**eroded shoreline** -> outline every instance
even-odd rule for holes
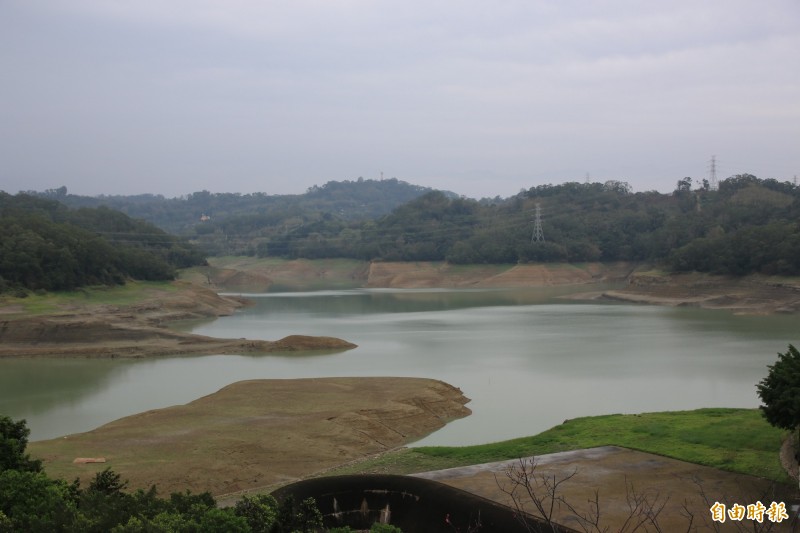
[[[229,315],[248,303],[240,298],[222,296],[209,289],[183,282],[176,282],[169,290],[145,289],[134,304],[118,305],[76,301],[65,304],[55,311],[32,316],[19,312],[7,312],[0,316],[0,357],[74,357],[137,358],[161,356],[260,353],[303,351],[339,351],[355,348],[354,344],[338,338],[293,335],[275,341],[215,338],[178,331],[167,327],[171,323],[179,320],[209,318]]]
[[[640,265],[625,263],[486,265],[459,266],[432,262],[396,263],[374,263],[352,262],[343,267],[330,261],[260,261],[256,259],[240,258],[207,267],[206,272],[190,271],[185,275],[189,281],[175,282],[172,290],[148,289],[134,304],[113,305],[74,301],[53,312],[29,316],[19,310],[20,305],[6,300],[0,308],[0,357],[122,357],[135,358],[184,355],[260,353],[303,351],[339,351],[356,347],[345,340],[329,337],[290,336],[276,341],[213,338],[170,329],[168,325],[178,320],[208,318],[230,315],[248,303],[242,298],[219,295],[218,291],[266,290],[276,286],[290,286],[296,290],[311,290],[320,286],[416,289],[421,288],[526,288],[564,286],[578,287],[611,282],[624,284],[619,289],[573,294],[572,299],[603,299],[650,305],[687,306],[725,310],[741,314],[800,313],[800,279],[757,276],[738,278],[695,273],[673,274],[647,270]]]
[[[321,288],[386,288],[409,289],[442,288],[450,289],[487,288],[509,289],[564,286],[589,287],[593,284],[617,283],[621,285],[619,289],[575,294],[574,299],[603,299],[664,306],[691,306],[712,309],[721,309],[743,314],[800,313],[800,278],[757,275],[739,277],[692,273],[670,273],[652,269],[649,265],[625,262],[568,264],[554,263],[499,265],[454,265],[442,262],[367,262],[336,260],[269,260],[253,258],[212,258],[210,266],[186,271],[186,278],[223,291],[239,292],[276,290],[317,290]]]

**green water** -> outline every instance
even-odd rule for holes
[[[234,315],[209,322],[181,325],[198,333],[222,337],[276,339],[292,334],[335,335],[360,345],[357,349],[335,354],[297,356],[213,356],[166,358],[142,361],[14,359],[0,361],[0,412],[28,420],[34,440],[87,430],[131,413],[188,402],[241,379],[341,376],[415,376],[441,379],[461,388],[471,400],[472,416],[452,423],[421,442],[425,444],[474,444],[536,433],[570,418],[595,414],[689,409],[714,406],[757,407],[755,385],[789,342],[799,344],[799,316],[743,317],[720,311],[601,303],[558,298],[571,289],[501,291],[363,290],[251,295],[257,304]]]

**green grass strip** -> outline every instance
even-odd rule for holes
[[[9,317],[20,316],[35,316],[70,311],[71,306],[89,305],[128,305],[136,303],[147,297],[150,291],[165,291],[174,292],[179,290],[178,286],[169,281],[127,281],[124,285],[87,287],[71,291],[31,293],[26,298],[18,298],[7,296],[0,297],[0,306],[12,306],[19,307],[19,313],[8,313]]]
[[[786,432],[770,426],[756,409],[707,408],[692,411],[647,413],[636,415],[608,415],[573,419],[537,435],[482,445],[459,447],[423,447],[403,450],[341,470],[335,473],[357,472],[409,473],[483,463],[536,455],[608,445],[616,445],[734,472],[757,476],[781,482],[790,481],[780,464],[779,451]]]

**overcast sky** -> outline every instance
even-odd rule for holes
[[[680,177],[708,178],[710,157],[716,154],[719,179],[744,172],[785,181],[800,175],[800,0],[672,0],[665,2],[630,0],[391,0],[0,0],[0,191],[39,190],[65,185],[75,194],[133,194],[147,192],[175,196],[196,191],[296,193],[331,180],[392,177],[473,197],[515,195],[520,189],[546,183],[618,180],[629,182],[635,190],[671,191]]]

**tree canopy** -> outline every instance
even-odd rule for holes
[[[800,436],[800,351],[790,344],[786,353],[779,353],[778,362],[768,366],[769,370],[768,374],[757,386],[758,394],[763,403],[760,408],[767,421],[773,426],[788,430],[798,430]]]
[[[741,275],[756,272],[768,274],[800,274],[800,189],[794,185],[742,175],[723,181],[716,192],[704,186],[694,191],[682,185],[671,195],[655,192],[633,193],[625,182],[612,181],[604,183],[570,183],[534,187],[508,199],[478,200],[453,197],[433,190],[393,210],[390,214],[370,221],[349,222],[330,213],[312,220],[300,219],[279,229],[267,227],[236,233],[232,226],[228,237],[246,242],[250,249],[239,248],[242,253],[293,258],[348,257],[367,260],[444,260],[454,263],[577,262],[600,261],[647,261],[678,271],[702,271],[716,274]],[[538,211],[544,240],[533,238]]]
[[[151,195],[91,198],[69,195],[64,188],[38,193],[73,206],[107,204],[179,233],[212,255],[252,255],[291,258],[321,258],[344,257],[366,260],[436,260],[460,263],[574,262],[647,261],[677,271],[697,271],[736,276],[752,273],[799,275],[800,269],[800,189],[796,184],[742,174],[720,181],[717,191],[705,180],[679,179],[673,193],[633,192],[629,184],[619,180],[591,183],[572,182],[534,186],[511,197],[476,200],[415,186],[396,180],[364,180],[329,182],[299,195],[272,196],[261,193],[246,195],[203,191],[170,200]],[[533,238],[537,209],[544,239]]]
[[[72,210],[56,201],[22,194],[14,196],[0,191],[0,291],[20,289],[67,290],[94,284],[121,284],[128,278],[147,280],[173,280],[176,268],[205,264],[205,255],[185,239],[172,236],[148,222],[132,219],[124,214],[105,207]]]
[[[0,472],[7,470],[15,470],[29,472],[37,472],[41,471],[41,462],[37,460],[32,460],[25,452],[27,445],[30,431],[26,425],[25,420],[15,421],[6,416],[0,415]]]

